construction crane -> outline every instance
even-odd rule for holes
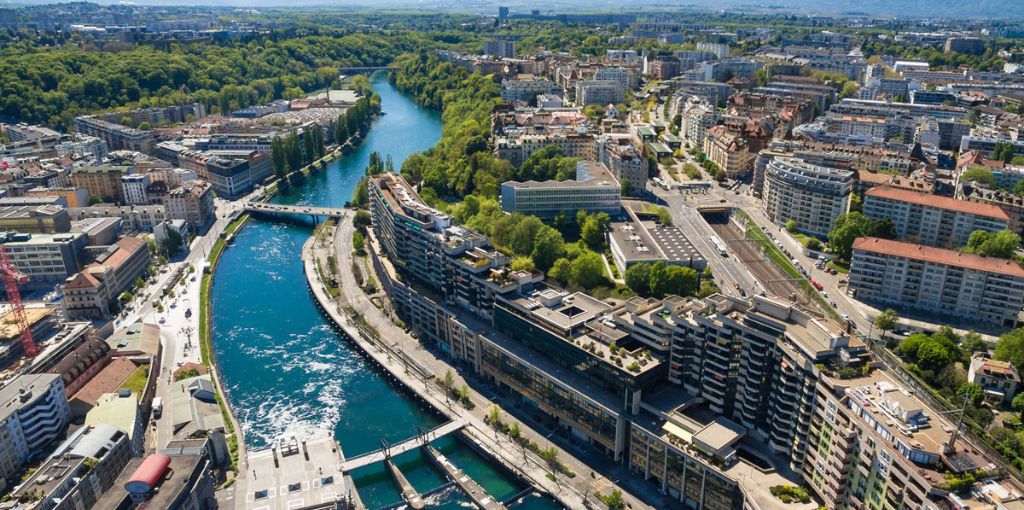
[[[0,243],[0,273],[10,301],[14,318],[17,322],[24,352],[26,356],[33,357],[39,352],[32,336],[31,329],[21,298],[18,286],[28,282],[28,276],[18,271],[8,257],[5,247]]]

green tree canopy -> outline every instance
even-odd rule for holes
[[[837,216],[834,228],[828,233],[828,246],[840,259],[849,260],[852,254],[852,246],[855,240],[860,237],[871,236],[885,238],[894,238],[894,228],[890,220],[873,220],[856,211]]]
[[[1024,329],[1016,329],[1001,336],[996,345],[994,355],[995,359],[1009,362],[1019,369],[1024,368]]]
[[[1017,234],[1011,231],[1005,230],[994,232],[990,232],[982,230],[976,230],[970,234],[967,245],[964,249],[965,252],[999,258],[1009,259],[1013,258],[1021,242],[1021,237]]]

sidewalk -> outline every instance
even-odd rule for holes
[[[333,233],[315,241],[304,249],[303,258],[311,286],[326,310],[355,340],[398,379],[449,417],[461,417],[469,423],[464,432],[511,469],[522,474],[535,485],[549,492],[569,508],[604,507],[595,497],[595,484],[602,483],[601,492],[607,495],[615,485],[598,476],[591,477],[594,468],[563,450],[559,450],[559,460],[577,474],[575,478],[553,474],[544,460],[494,430],[485,423],[485,418],[494,402],[479,392],[460,375],[457,369],[427,350],[414,338],[409,335],[372,303],[357,284],[350,268],[353,262],[351,240],[354,229],[350,215],[346,215]],[[465,384],[470,387],[469,396],[475,407],[473,411],[466,410],[461,404],[450,401],[438,385],[414,376],[415,371],[403,366],[399,352],[414,358],[438,377],[449,371],[454,375],[456,388]],[[335,299],[329,298],[321,284],[314,260],[319,259],[324,270],[329,267],[325,259],[336,253],[341,290],[341,294]],[[344,306],[350,306],[378,331],[381,338],[388,338],[389,345],[375,344],[373,340],[358,334],[354,323],[343,315]],[[549,439],[520,420],[513,420],[518,422],[523,436],[544,448],[554,446]],[[623,490],[623,497],[633,509],[653,508]],[[502,417],[506,422],[511,418],[507,412]]]

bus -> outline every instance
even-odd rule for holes
[[[717,236],[713,235],[709,238],[715,249],[719,251],[720,255],[725,256],[728,254],[726,246]]]

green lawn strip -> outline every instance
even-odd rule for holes
[[[121,387],[129,390],[139,398],[141,398],[144,392],[148,378],[149,366],[145,365],[137,368],[124,382]]]
[[[210,265],[210,272],[202,275],[200,292],[199,327],[201,364],[208,367],[211,365],[212,341],[210,326],[210,293],[212,285],[212,275],[215,270],[220,257],[227,244],[226,239],[235,233],[248,219],[248,214],[243,214],[228,225],[221,237],[215,242],[207,259]],[[239,457],[238,447],[239,441],[228,409],[223,400],[223,396],[218,388],[216,398],[222,414],[230,452],[232,470],[237,471],[237,465]]]

